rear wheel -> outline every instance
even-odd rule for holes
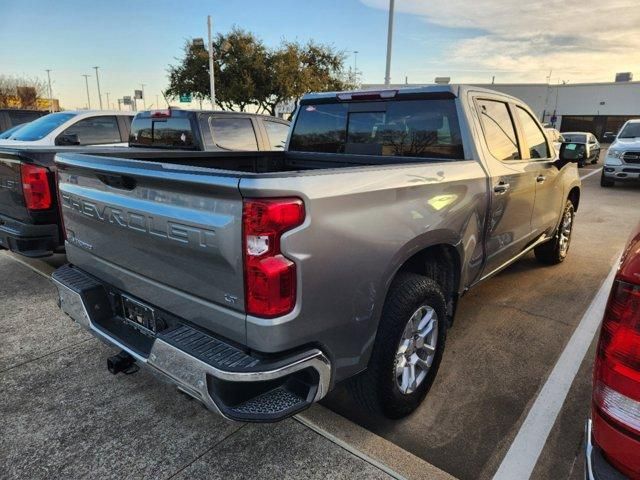
[[[434,280],[413,273],[400,273],[393,282],[385,303],[370,361],[367,370],[350,382],[351,391],[358,402],[370,411],[380,413],[390,418],[400,418],[413,412],[421,403],[431,386],[436,375],[445,346],[447,322],[445,297],[440,286]]]
[[[604,168],[601,173],[600,183],[601,187],[613,187],[615,184],[614,180],[612,180],[606,177],[604,173]]]
[[[553,239],[541,245],[535,247],[534,252],[538,261],[542,263],[551,265],[563,262],[567,255],[570,245],[574,219],[574,207],[571,201],[567,200],[561,221],[557,231]]]

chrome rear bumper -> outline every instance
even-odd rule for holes
[[[155,373],[174,384],[181,390],[202,402],[209,409],[233,420],[248,421],[276,421],[296,413],[322,398],[328,393],[331,379],[331,366],[327,357],[319,349],[313,349],[269,362],[249,361],[252,365],[245,368],[231,368],[227,370],[202,360],[161,337],[155,338],[149,354],[145,356],[136,351],[97,324],[90,312],[105,310],[98,305],[89,305],[81,292],[89,282],[98,282],[78,269],[66,266],[53,273],[52,279],[59,292],[60,308],[76,322],[106,343],[126,351],[141,364],[150,368]],[[302,392],[299,405],[288,393],[278,392],[278,399],[284,410],[274,412],[261,410],[260,398],[264,397],[272,406],[275,399],[265,397],[266,393],[262,392],[241,408],[228,405],[217,392],[230,384],[277,384],[303,371],[315,373],[312,387],[306,395]],[[196,334],[203,335],[204,339],[224,346],[222,342],[193,329]],[[92,283],[90,287],[96,289],[96,283]]]

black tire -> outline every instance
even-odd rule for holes
[[[571,201],[567,200],[563,211],[563,215],[555,235],[552,240],[535,247],[534,252],[537,260],[543,264],[552,265],[558,264],[564,261],[569,250],[574,221],[574,207]],[[566,244],[566,248],[563,248],[563,243],[562,236],[567,237],[566,230],[563,230],[567,216],[571,217],[568,232],[568,239]]]
[[[615,185],[615,181],[610,179],[606,178],[604,174],[604,168],[601,173],[600,183],[601,187],[606,187],[604,188],[612,187]]]
[[[349,388],[356,401],[370,412],[381,414],[389,418],[401,418],[413,412],[420,404],[429,390],[438,371],[445,345],[448,321],[446,313],[446,301],[440,285],[432,279],[412,273],[400,273],[393,281],[385,302],[372,353],[367,370],[350,381]],[[433,308],[437,317],[437,341],[432,363],[422,381],[412,393],[403,393],[398,385],[396,377],[396,357],[399,345],[411,316],[424,304]]]
[[[586,165],[586,160],[583,159],[578,161],[578,168],[584,168]]]

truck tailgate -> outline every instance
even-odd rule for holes
[[[6,152],[0,152],[0,214],[10,217],[17,220],[26,220],[30,218],[29,213],[26,207],[23,194],[21,181],[20,160],[19,155]]]
[[[58,154],[57,160],[60,202],[67,239],[67,251],[70,262],[129,293],[138,296],[143,300],[203,326],[211,328],[239,341],[244,341],[244,323],[237,323],[243,318],[244,298],[242,254],[242,202],[237,177],[218,175],[214,171],[202,168],[75,154]],[[222,317],[235,316],[236,325],[227,325]]]

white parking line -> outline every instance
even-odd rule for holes
[[[583,180],[598,173],[602,170],[603,167],[601,167],[587,174],[580,177],[581,180]]]
[[[606,304],[610,288],[618,266],[617,259],[612,268],[574,332],[535,401],[493,479],[498,480],[529,479],[548,437],[586,353],[599,327]]]

